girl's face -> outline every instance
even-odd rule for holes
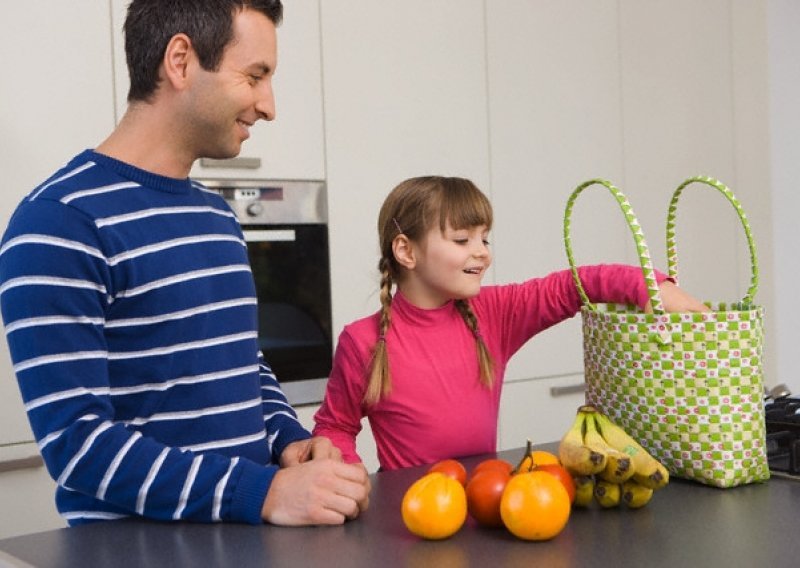
[[[478,226],[466,229],[454,229],[448,224],[444,232],[440,231],[438,227],[431,228],[421,243],[410,243],[411,250],[410,255],[412,262],[406,265],[407,269],[399,284],[401,291],[413,304],[423,308],[436,308],[453,299],[465,299],[473,297],[479,293],[482,279],[493,258],[488,246],[488,229],[484,226]]]

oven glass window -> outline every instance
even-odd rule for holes
[[[280,382],[295,381],[328,377],[331,368],[332,345],[330,275],[327,226],[323,224],[295,224],[247,227],[244,232],[258,297],[259,328],[259,343],[266,359]]]

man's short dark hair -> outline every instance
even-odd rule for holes
[[[277,26],[282,21],[283,11],[281,0],[133,0],[129,5],[124,26],[126,56],[130,80],[128,102],[148,100],[158,87],[158,72],[168,43],[175,34],[184,33],[190,38],[202,68],[209,71],[215,71],[220,64],[225,47],[233,38],[232,24],[235,14],[245,9],[261,12]]]

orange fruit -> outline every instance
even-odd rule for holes
[[[545,471],[533,471],[513,476],[508,482],[501,498],[500,511],[503,522],[507,529],[518,538],[537,541],[551,539],[560,533],[565,527],[570,515],[571,507],[570,498],[564,486],[558,478]]]
[[[551,464],[536,465],[535,471],[543,471],[549,473],[559,479],[564,486],[570,498],[570,503],[574,502],[576,493],[576,488],[574,480],[572,476],[564,467],[559,464]]]
[[[519,473],[531,471],[537,466],[551,464],[560,465],[560,460],[555,454],[542,450],[533,450],[527,455],[526,455],[517,467],[517,472]]]
[[[467,519],[467,501],[464,486],[458,481],[440,472],[433,472],[425,475],[413,483],[406,492],[401,503],[401,512],[404,523],[410,532],[420,537],[433,540],[447,538],[459,530]]]

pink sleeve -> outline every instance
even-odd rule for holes
[[[366,374],[366,366],[363,357],[359,356],[358,350],[354,340],[345,330],[340,336],[334,357],[333,366],[327,384],[325,396],[321,406],[314,416],[315,424],[313,435],[327,437],[342,453],[343,460],[348,463],[357,463],[362,461],[356,451],[356,438],[361,429],[361,420],[363,416],[361,401],[366,388],[365,378]]]
[[[648,302],[649,298],[641,267],[629,265],[613,264],[609,265],[584,266],[578,268],[579,275],[584,288],[592,303],[621,303],[634,304],[643,309]],[[656,278],[658,285],[668,279],[666,275],[656,270]],[[577,287],[574,291],[577,295]]]
[[[499,338],[498,353],[506,360],[534,335],[576,315],[581,310],[582,302],[570,270],[561,270],[543,277],[529,280],[523,283],[482,289],[480,299],[473,304],[480,310],[485,310],[485,317],[479,318],[486,323],[500,326],[488,332]],[[643,308],[649,299],[640,267],[617,264],[578,267],[578,272],[587,295],[592,303],[612,303],[635,304]],[[661,283],[667,278],[664,274],[656,271],[657,282]]]

